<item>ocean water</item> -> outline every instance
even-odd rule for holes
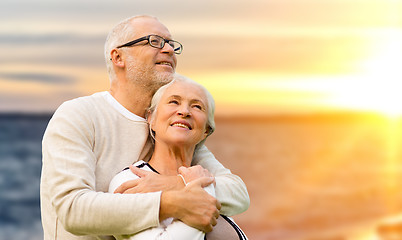
[[[234,218],[252,240],[368,240],[379,239],[378,229],[386,224],[385,219],[398,217],[402,212],[402,119],[389,119],[383,116],[366,114],[335,114],[333,115],[298,116],[283,116],[260,118],[247,117],[239,118],[218,118],[216,131],[206,142],[208,147],[224,165],[240,176],[247,186],[251,201],[250,209]],[[398,228],[399,232],[395,239],[402,239],[402,227]],[[400,227],[402,222],[399,217]]]
[[[39,185],[41,169],[41,140],[48,121],[50,117],[49,115],[28,115],[2,114],[0,117],[0,240],[36,240],[43,239],[42,229],[40,219]]]
[[[216,117],[217,130],[206,142],[209,148],[224,165],[242,178],[246,184],[251,198],[250,208],[246,212],[234,217],[236,221],[244,230],[251,240],[366,240],[379,239],[376,233],[384,218],[402,215],[402,209],[402,126],[401,121],[390,121],[381,117],[338,115],[326,116],[296,116],[252,118],[226,117]],[[43,238],[40,216],[39,187],[41,167],[41,139],[51,115],[20,115],[0,114],[0,240],[38,240]]]

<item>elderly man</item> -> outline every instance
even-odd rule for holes
[[[109,239],[112,234],[132,234],[147,228],[157,226],[161,220],[171,217],[179,219],[189,225],[209,233],[216,223],[218,211],[229,216],[242,212],[249,207],[249,198],[244,184],[241,179],[222,166],[205,147],[193,160],[193,165],[199,164],[215,176],[217,200],[201,189],[212,182],[211,178],[202,178],[198,185],[184,186],[181,176],[159,176],[155,174],[146,174],[138,181],[134,181],[120,188],[120,193],[141,193],[139,194],[115,194],[107,193],[109,183],[113,176],[125,167],[140,159],[147,160],[151,153],[151,144],[148,139],[148,127],[144,116],[152,96],[158,88],[167,83],[173,78],[177,62],[176,55],[181,53],[183,45],[173,40],[167,28],[154,17],[146,16],[137,16],[121,22],[110,32],[105,45],[105,54],[111,85],[110,90],[65,102],[57,110],[49,123],[43,139],[43,162],[41,182],[41,201],[42,221],[45,239]],[[191,171],[183,173],[185,178]]]

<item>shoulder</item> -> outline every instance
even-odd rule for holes
[[[66,102],[62,103],[59,107],[55,112],[52,119],[65,119],[69,121],[80,121],[78,122],[88,121],[95,116],[102,113],[102,111],[108,111],[105,109],[108,109],[107,104],[103,96],[103,92],[99,92],[92,95],[88,96],[81,97],[66,101]]]
[[[86,133],[90,133],[94,128],[94,122],[96,122],[96,119],[101,119],[104,114],[96,109],[108,108],[103,105],[95,107],[96,104],[101,105],[102,103],[100,93],[98,93],[90,96],[82,97],[66,101],[60,105],[53,115],[47,126],[46,133],[54,132],[61,133],[79,133],[81,134]]]
[[[99,92],[88,96],[80,97],[70,100],[66,101],[60,105],[56,112],[71,111],[79,111],[95,109],[93,107],[95,106],[102,105],[106,103],[104,95],[104,92]]]
[[[203,162],[216,161],[216,159],[215,157],[209,150],[205,145],[201,145],[195,150],[194,155],[192,161],[192,165],[202,165]]]

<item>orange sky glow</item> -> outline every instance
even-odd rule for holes
[[[0,27],[0,50],[5,53],[0,66],[0,111],[53,111],[62,101],[108,89],[108,81],[102,54],[104,39],[110,28],[118,21],[132,15],[145,13],[157,16],[167,25],[175,38],[184,44],[184,52],[179,58],[178,72],[204,84],[213,94],[217,103],[217,114],[240,114],[257,112],[272,113],[290,113],[341,110],[377,111],[391,115],[402,115],[402,98],[398,91],[402,77],[401,63],[402,59],[402,0],[337,1],[333,0],[273,1],[251,0],[248,4],[240,2],[232,3],[229,8],[226,0],[220,3],[209,1],[194,6],[179,0],[184,10],[180,16],[173,11],[164,13],[146,5],[138,9],[126,2],[119,8],[115,6],[115,13],[106,18],[97,15],[94,10],[78,12],[74,18],[68,15],[54,16],[69,4],[80,6],[78,1],[57,5],[50,3],[45,7],[22,18],[7,18],[9,23]],[[99,6],[107,9],[108,2],[101,0]],[[17,10],[11,1],[3,4]],[[85,14],[92,16],[85,18]]]

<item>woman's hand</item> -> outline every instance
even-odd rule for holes
[[[140,177],[139,179],[127,181],[118,187],[114,192],[115,193],[129,194],[155,192],[159,191],[176,190],[182,189],[185,186],[180,176],[166,176],[158,174],[153,172],[140,169],[136,167],[130,166],[130,170],[135,174]]]
[[[135,174],[141,178],[125,182],[117,188],[114,192],[115,193],[129,194],[140,193],[155,192],[159,191],[176,190],[182,189],[185,185],[182,180],[180,176],[166,176],[158,174],[153,172],[140,169],[136,167],[130,166],[130,170]],[[214,177],[208,170],[198,165],[187,168],[185,167],[180,167],[178,170],[180,174],[184,177],[185,181],[187,184],[197,179],[205,177]]]
[[[208,170],[199,165],[194,165],[196,166],[188,167],[189,168],[184,167],[180,167],[178,170],[179,174],[181,174],[184,178],[186,182],[186,183],[190,183],[190,182],[199,178],[206,177],[214,177]]]

